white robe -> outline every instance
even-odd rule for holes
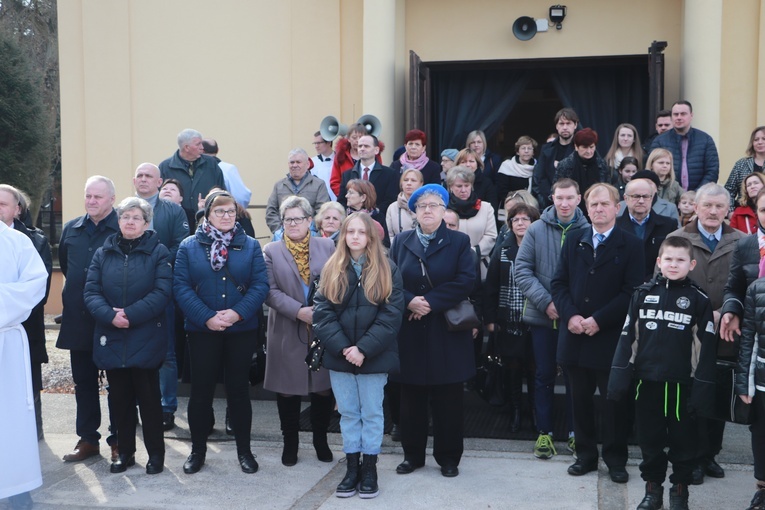
[[[0,499],[29,491],[40,486],[42,482],[32,390],[30,359],[26,333],[21,325],[44,296],[47,277],[45,266],[28,237],[10,228],[0,220],[0,417]]]

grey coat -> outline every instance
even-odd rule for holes
[[[526,299],[523,315],[524,322],[529,325],[553,328],[558,328],[557,321],[550,320],[544,311],[552,301],[551,288],[551,281],[555,274],[560,256],[562,246],[565,236],[583,228],[588,228],[589,224],[580,210],[576,211],[573,221],[566,231],[558,223],[554,205],[546,208],[540,219],[529,226],[523,239],[516,260],[516,280]]]
[[[264,253],[270,289],[266,301],[270,309],[268,317],[267,357],[264,388],[268,390],[287,395],[302,395],[331,389],[328,370],[310,371],[305,363],[305,358],[314,332],[307,330],[307,325],[297,319],[298,310],[305,306],[305,296],[303,284],[293,257],[282,240],[267,244],[264,249]],[[323,267],[335,249],[334,242],[329,238],[311,237],[309,248],[309,262],[312,281],[319,276]]]
[[[330,201],[330,199],[325,182],[319,178],[307,172],[298,186],[297,193],[293,188],[292,182],[288,176],[278,181],[274,186],[271,194],[268,200],[266,210],[266,222],[272,233],[279,229],[282,225],[281,219],[279,213],[279,208],[284,199],[290,196],[296,195],[307,199],[314,211],[315,214],[323,204]]]

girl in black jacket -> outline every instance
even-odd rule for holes
[[[379,233],[374,221],[367,213],[359,212],[350,215],[343,223],[337,243],[337,248],[322,271],[319,289],[314,299],[314,330],[324,347],[323,366],[330,370],[330,379],[341,416],[340,424],[347,461],[347,474],[336,490],[337,497],[349,497],[356,494],[357,488],[361,498],[372,498],[378,495],[376,464],[383,437],[383,391],[389,372],[397,372],[399,367],[397,336],[404,310],[403,283],[397,267],[385,255]],[[363,464],[359,464],[363,452]]]

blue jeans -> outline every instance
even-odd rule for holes
[[[361,453],[365,455],[376,455],[380,453],[383,436],[384,423],[383,406],[384,388],[387,381],[387,374],[356,374],[334,371],[330,370],[330,379],[333,392],[341,415],[340,424],[343,441],[343,452],[348,453]]]
[[[553,429],[554,390],[557,373],[557,363],[556,359],[558,338],[558,330],[545,327],[532,326],[531,331],[533,350],[536,364],[535,387],[535,405],[537,427],[541,433],[551,433]],[[570,385],[567,375],[564,370],[564,378],[566,389],[566,425],[569,432],[574,431]]]
[[[166,311],[166,319],[168,326],[167,331],[168,339],[167,353],[165,360],[159,371],[159,377],[162,409],[163,413],[174,413],[177,409],[177,400],[178,374],[175,347],[175,316],[174,303],[171,301]]]

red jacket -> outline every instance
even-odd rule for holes
[[[730,226],[747,234],[753,234],[757,232],[758,224],[758,220],[757,216],[752,208],[748,206],[740,206],[735,208],[730,220]]]

